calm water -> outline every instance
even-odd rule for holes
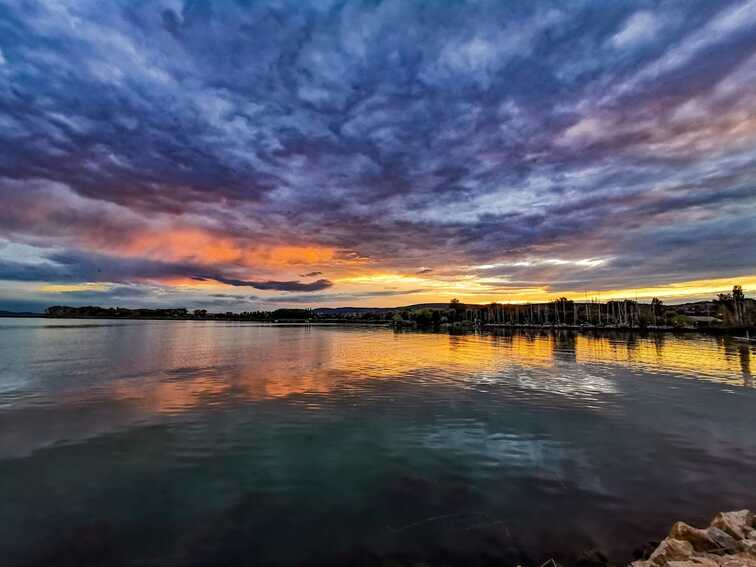
[[[524,562],[537,565],[554,554],[565,559],[595,546],[618,561],[629,559],[634,548],[664,533],[675,518],[701,523],[717,510],[756,506],[756,393],[750,371],[754,350],[726,339],[698,336],[601,336],[528,333],[450,336],[364,328],[276,327],[216,322],[72,321],[0,319],[0,556],[5,565],[63,565],[412,564],[419,561],[468,564]]]

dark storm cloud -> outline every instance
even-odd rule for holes
[[[202,268],[190,264],[186,265],[140,259],[120,258],[102,255],[83,253],[76,251],[50,253],[42,262],[31,263],[8,260],[0,260],[0,280],[25,281],[74,282],[126,282],[139,279],[160,279],[179,276],[190,277]]]
[[[39,277],[34,279],[52,281],[127,282],[133,280],[145,280],[181,277],[190,277],[203,268],[196,265],[157,261],[138,258],[120,258],[106,255],[86,253],[76,251],[52,252],[43,263],[25,266],[29,273],[38,272]],[[6,262],[10,267],[6,269],[6,277],[1,279],[22,279],[12,277],[13,271],[12,262]],[[23,268],[17,268],[19,273],[23,273]]]
[[[217,2],[193,1],[47,3],[0,0],[0,235],[13,241],[80,249],[74,263],[60,257],[41,264],[4,262],[0,279],[127,282],[130,278],[206,276],[228,285],[297,292],[327,289],[331,281],[250,280],[233,265],[201,266],[194,262],[158,262],[153,259],[103,260],[106,255],[159,216],[239,238],[324,245],[380,265],[428,274],[452,266],[541,258],[612,258],[597,268],[558,263],[500,270],[516,279],[567,285],[630,285],[740,273],[756,266],[754,251],[756,196],[756,0],[625,2],[489,1],[471,2]]]
[[[114,286],[105,290],[99,290],[95,289],[91,290],[67,290],[59,292],[66,301],[71,300],[75,302],[90,301],[96,302],[111,301],[120,299],[128,301],[147,297],[151,296],[154,290],[146,287],[134,286]]]
[[[329,288],[333,285],[331,281],[324,279],[320,279],[313,282],[306,283],[297,281],[255,281],[236,279],[218,275],[202,275],[193,277],[200,282],[211,279],[227,285],[238,287],[250,287],[261,290],[294,291],[317,291]]]
[[[136,280],[158,280],[183,277],[199,281],[212,280],[235,287],[250,287],[262,290],[289,291],[295,292],[318,291],[331,287],[333,283],[323,278],[312,282],[286,281],[254,281],[238,279],[219,274],[197,274],[204,268],[197,265],[115,257],[70,251],[50,253],[42,262],[28,263],[4,260],[0,260],[0,280],[23,281],[78,282],[128,282]],[[138,290],[143,288],[116,286],[117,291]]]

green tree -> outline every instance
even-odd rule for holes
[[[734,286],[733,291],[737,293],[738,297],[737,301],[732,293],[719,293],[715,302],[718,307],[718,312],[727,326],[736,326],[740,324],[740,303],[742,303],[742,288],[739,286]]]
[[[455,298],[450,301],[448,312],[448,317],[451,322],[462,320],[465,309],[465,305],[461,303],[459,299]]]
[[[657,318],[663,314],[663,303],[658,297],[653,297],[651,302],[651,306],[652,320],[654,325],[658,324],[657,323]]]
[[[745,298],[741,285],[734,285],[732,292],[732,298],[736,321],[737,325],[742,325],[744,321]]]
[[[410,319],[415,322],[418,327],[427,327],[433,325],[433,311],[429,309],[418,309],[410,312]]]

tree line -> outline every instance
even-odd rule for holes
[[[272,322],[301,321],[321,322],[338,321],[384,323],[400,327],[439,328],[443,326],[486,325],[634,328],[682,328],[701,327],[724,328],[747,328],[756,326],[756,300],[745,297],[741,286],[737,285],[729,292],[721,293],[713,300],[666,306],[659,298],[653,298],[649,304],[627,299],[602,302],[594,301],[577,302],[562,296],[549,302],[520,304],[492,303],[487,305],[467,304],[453,298],[448,305],[443,304],[416,308],[376,309],[321,313],[312,309],[282,308],[269,311],[261,310],[237,313],[229,311],[214,313],[205,309],[167,308],[162,309],[85,306],[80,307],[54,306],[48,308],[44,314],[51,317],[85,318],[89,317],[110,318],[207,319]]]
[[[446,309],[445,318],[449,323],[468,322],[487,325],[548,326],[638,328],[678,328],[701,327],[738,328],[752,327],[756,325],[756,300],[746,298],[740,285],[735,285],[731,292],[721,293],[713,300],[666,306],[661,299],[654,297],[649,304],[627,299],[602,302],[596,301],[577,302],[561,297],[549,302],[520,304],[466,305],[454,298]]]

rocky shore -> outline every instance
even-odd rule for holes
[[[643,557],[631,563],[631,567],[756,567],[756,525],[754,515],[748,510],[718,513],[713,519],[708,527],[701,529],[693,527],[683,522],[675,523],[667,537],[653,549],[648,550],[647,557]]]

